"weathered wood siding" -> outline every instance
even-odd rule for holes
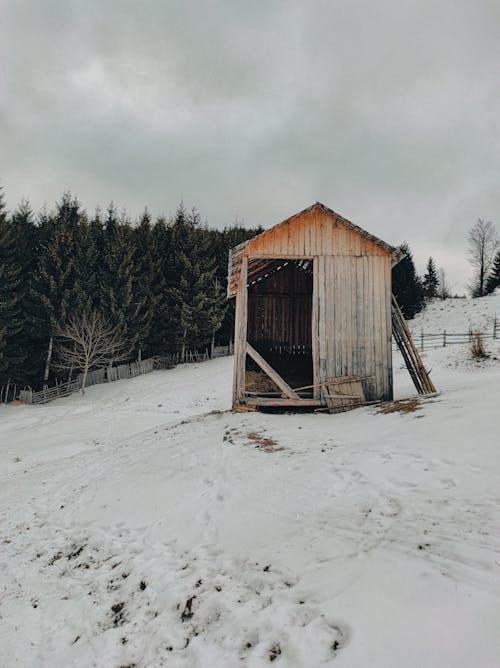
[[[391,256],[371,255],[361,257],[327,255],[315,257],[315,298],[318,317],[313,319],[313,327],[318,326],[318,363],[315,367],[315,381],[322,383],[328,378],[350,375],[374,377],[363,381],[364,392],[367,400],[392,399],[391,305]]]
[[[369,239],[364,237],[350,229],[330,214],[318,208],[313,208],[257,236],[249,241],[246,251],[251,256],[270,256],[282,258],[291,257],[304,257],[318,255],[386,255],[387,251]]]
[[[391,301],[391,266],[399,257],[397,250],[317,202],[311,207],[232,249],[229,260],[228,296],[236,296],[235,371],[233,398],[235,403],[245,398],[245,365],[247,333],[256,344],[262,341],[275,341],[287,347],[301,345],[311,346],[315,399],[322,399],[320,387],[327,379],[343,376],[362,376],[366,400],[392,400]],[[271,273],[276,269],[276,260],[299,260],[313,259],[312,302],[309,308],[309,296],[296,289],[295,298],[288,282],[281,283],[288,275],[288,269],[280,276],[272,277]],[[311,328],[311,340],[304,330],[304,325]],[[265,279],[267,286],[258,286],[257,282]]]

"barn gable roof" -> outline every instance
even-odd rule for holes
[[[373,244],[378,250],[380,254],[386,254],[392,256],[394,265],[401,259],[401,253],[395,248],[346,219],[320,202],[316,202],[315,204],[288,218],[282,222],[231,249],[229,255],[228,278],[228,297],[235,297],[240,274],[242,257],[246,254],[274,257],[287,257],[287,253],[277,252],[273,247],[273,239],[285,232],[282,228],[292,229],[291,235],[296,235],[299,228],[310,224],[311,215],[322,214],[322,218],[330,221],[332,225],[344,228],[355,233],[369,244]],[[309,253],[305,250],[301,255],[305,257],[321,253]]]

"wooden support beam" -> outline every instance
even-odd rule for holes
[[[313,375],[313,388],[314,398],[318,400],[320,399],[320,382],[319,359],[319,348],[318,344],[319,334],[319,324],[318,279],[318,257],[316,256],[312,259],[313,265],[313,283],[312,306],[311,326],[312,328],[312,353]]]
[[[245,254],[242,259],[240,278],[236,296],[235,332],[234,351],[234,368],[233,391],[233,407],[244,398],[245,388],[245,373],[246,351],[247,325],[247,310],[248,302],[247,279],[248,258]]]
[[[278,266],[276,260],[270,260],[268,261],[263,260],[257,261],[248,266],[248,278],[249,279],[256,275],[261,274],[265,274],[267,269],[274,265]]]
[[[322,406],[321,401],[313,399],[309,399],[301,398],[297,399],[289,398],[272,398],[256,397],[247,399],[246,405],[251,406],[295,407],[312,407],[314,408]]]
[[[300,399],[299,395],[289,386],[286,382],[271,366],[247,341],[246,347],[246,351],[259,366],[289,399]]]

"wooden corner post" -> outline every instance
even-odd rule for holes
[[[246,359],[247,325],[248,297],[247,281],[248,267],[248,256],[243,254],[239,283],[236,297],[235,320],[234,359],[233,394],[233,407],[235,406],[245,398],[245,369]]]
[[[319,361],[319,348],[318,344],[319,334],[319,314],[318,291],[318,256],[313,256],[313,282],[312,305],[312,314],[311,321],[312,331],[311,335],[312,347],[313,377],[313,387],[314,399],[318,400],[320,397],[320,384]]]

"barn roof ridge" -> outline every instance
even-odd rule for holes
[[[336,212],[319,201],[316,202],[297,213],[293,214],[281,222],[276,224],[251,238],[233,247],[231,252],[236,253],[242,250],[253,240],[287,224],[295,218],[299,217],[308,212],[316,208],[333,217],[339,222],[377,245],[383,248],[398,259],[400,259],[401,253],[397,248],[389,244],[378,237],[368,232]]]

